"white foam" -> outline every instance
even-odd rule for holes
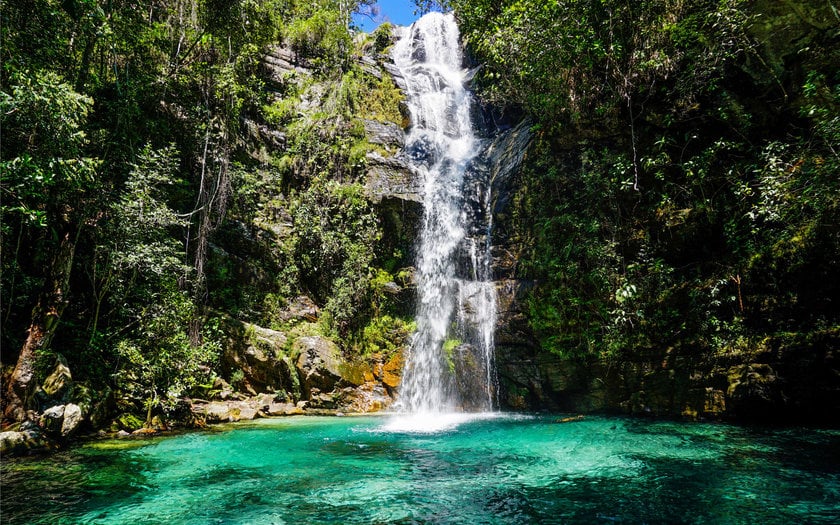
[[[383,432],[417,434],[436,434],[451,431],[462,425],[471,422],[503,418],[507,416],[497,412],[467,413],[433,413],[424,413],[402,414],[391,416],[378,430]]]

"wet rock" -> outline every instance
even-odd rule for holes
[[[504,279],[496,282],[497,304],[497,314],[495,335],[497,345],[513,345],[536,346],[535,338],[524,309],[526,296],[534,286],[534,282],[514,279]]]
[[[398,67],[392,63],[385,61],[382,65],[385,70],[392,78],[396,86],[401,90],[405,91],[407,86],[405,79]]]
[[[499,199],[510,193],[508,188],[526,153],[532,137],[530,121],[526,119],[515,126],[499,134],[488,146],[482,155],[488,163],[491,173],[491,181],[495,194],[496,212],[500,206],[500,201],[503,205],[506,201]]]

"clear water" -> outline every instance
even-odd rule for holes
[[[244,426],[138,442],[102,441],[44,458],[3,459],[2,468],[2,523],[97,524],[374,524],[397,523],[529,524],[536,523],[837,523],[840,518],[840,431],[796,429],[772,430],[713,424],[689,424],[592,417],[572,423],[558,423],[556,417],[494,416],[465,417],[437,433],[413,433],[387,430],[391,418],[298,418],[263,420]]]
[[[417,328],[408,352],[397,404],[402,411],[419,414],[433,414],[457,410],[486,411],[493,407],[493,333],[496,317],[495,287],[490,274],[490,235],[491,225],[489,171],[483,168],[479,157],[487,141],[477,133],[472,119],[474,104],[472,93],[465,87],[465,73],[458,29],[453,15],[431,12],[403,31],[391,54],[405,81],[405,92],[412,125],[406,137],[405,151],[409,162],[423,182],[424,214],[417,250]]]

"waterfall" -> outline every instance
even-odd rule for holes
[[[396,406],[401,413],[419,414],[490,411],[494,405],[493,339],[496,317],[496,294],[490,267],[491,208],[489,171],[478,154],[487,146],[488,139],[479,133],[472,119],[476,111],[472,95],[466,87],[458,29],[452,14],[429,13],[402,32],[391,56],[405,80],[405,91],[413,127],[407,132],[405,151],[413,168],[422,177],[424,192],[424,215],[416,256],[416,275],[418,301],[416,315],[417,327],[410,344]]]

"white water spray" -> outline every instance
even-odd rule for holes
[[[403,32],[393,50],[393,60],[405,79],[407,102],[411,115],[412,127],[406,138],[406,154],[424,182],[424,217],[418,246],[416,279],[418,287],[417,326],[407,357],[397,403],[398,411],[415,415],[427,424],[443,413],[493,410],[495,385],[493,369],[493,335],[496,319],[496,296],[490,269],[490,191],[487,171],[477,157],[487,140],[477,135],[472,119],[474,105],[471,93],[464,87],[465,76],[457,26],[451,14],[429,13]]]

